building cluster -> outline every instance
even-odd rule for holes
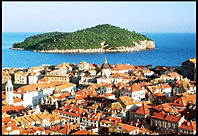
[[[2,70],[2,85],[4,88],[2,91],[2,135],[11,134],[16,134],[21,135],[25,134],[42,135],[64,134],[69,135],[83,135],[112,134],[148,135],[159,134],[196,134],[196,59],[190,59],[184,62],[179,70],[172,67],[158,66],[154,68],[150,65],[143,66],[139,65],[121,64],[112,65],[108,63],[106,58],[101,66],[97,64],[90,64],[86,62],[82,62],[78,65],[74,64],[65,63],[55,66],[43,66],[24,69],[16,68],[8,68]]]

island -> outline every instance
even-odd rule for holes
[[[12,48],[10,49],[23,50],[28,50],[36,52],[62,53],[93,53],[116,52],[131,52],[151,49],[155,49],[155,42],[151,39],[146,36],[141,34],[134,31],[132,31],[108,24],[101,24],[103,25],[98,25],[94,27],[84,29],[76,31],[77,32],[52,32],[40,34],[28,37],[22,42],[14,43]]]

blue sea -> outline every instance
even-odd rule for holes
[[[95,63],[101,65],[104,61],[105,55],[110,64],[116,64],[120,63],[124,64],[141,65],[146,65],[151,64],[153,67],[161,65],[166,66],[181,66],[181,63],[191,58],[196,57],[196,33],[142,33],[155,41],[156,49],[154,50],[149,50],[137,52],[125,53],[110,53],[78,54],[64,54],[42,53],[28,51],[14,50],[9,49],[14,42],[21,42],[26,38],[33,35],[40,34],[38,33],[6,33],[2,32],[2,67],[5,68],[17,67],[20,68],[27,68],[37,66],[41,66],[42,64],[57,65],[65,62],[78,64],[83,61],[90,63]]]

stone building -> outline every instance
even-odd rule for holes
[[[182,75],[185,77],[189,78],[191,80],[196,81],[196,58],[191,58],[193,59],[190,59],[182,63]]]
[[[2,84],[6,83],[7,82],[9,81],[7,80],[11,80],[11,75],[7,72],[9,71],[3,71],[2,69]]]
[[[14,74],[14,80],[15,82],[13,83],[18,84],[28,84],[28,72],[19,71],[15,73]]]
[[[174,132],[178,132],[178,129],[183,122],[185,121],[184,117],[174,116],[176,115],[170,115],[159,113],[154,113],[154,115],[150,117],[150,124],[151,126],[155,126],[168,129],[172,129]]]
[[[78,66],[79,68],[79,70],[86,71],[90,70],[89,69],[89,63],[88,63],[84,61],[82,62],[80,62]]]
[[[44,79],[46,79],[50,81],[58,81],[65,82],[69,82],[69,75],[65,73],[67,73],[67,71],[59,70],[54,70],[48,73],[44,76]]]

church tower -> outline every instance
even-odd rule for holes
[[[104,76],[108,78],[109,78],[110,74],[111,74],[110,67],[110,66],[107,62],[107,60],[105,56],[104,62],[101,68],[101,73],[103,78]]]
[[[9,79],[5,87],[6,95],[6,102],[11,105],[12,103],[13,105],[13,87],[11,79],[10,81]]]

